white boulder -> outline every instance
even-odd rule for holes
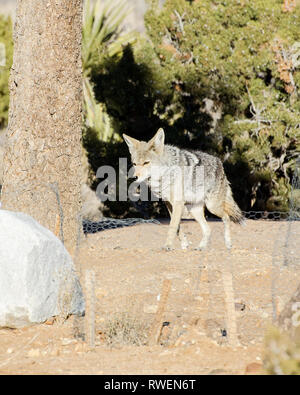
[[[51,232],[37,222],[31,217],[23,213],[18,213],[4,210],[0,210],[0,327],[8,327],[15,328],[22,327],[36,323],[41,323],[54,316],[62,315],[66,316],[73,314],[83,315],[85,306],[81,287],[75,272],[72,260],[61,241]]]

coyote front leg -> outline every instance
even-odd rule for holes
[[[173,247],[174,240],[179,229],[180,223],[181,218],[182,216],[184,205],[182,202],[177,202],[172,205],[172,212],[170,212],[171,218],[170,224],[169,226],[167,240],[164,249],[169,250],[171,250]]]
[[[180,223],[179,224],[177,233],[181,244],[181,248],[183,249],[187,249],[189,245],[189,243],[184,232],[183,232],[181,228]],[[172,206],[170,202],[166,202],[166,206],[168,210],[171,219],[172,215]]]

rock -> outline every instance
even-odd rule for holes
[[[0,327],[18,328],[44,322],[55,316],[61,316],[65,317],[71,314],[83,315],[85,306],[81,287],[74,270],[72,259],[59,239],[51,232],[42,226],[28,215],[4,210],[0,210]]]

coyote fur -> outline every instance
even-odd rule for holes
[[[183,249],[187,248],[189,244],[184,233],[180,229],[180,221],[185,210],[191,213],[201,227],[203,233],[203,237],[197,249],[205,249],[209,242],[211,231],[205,218],[204,213],[205,206],[210,212],[223,219],[225,244],[227,248],[231,249],[230,221],[241,224],[245,221],[242,213],[233,198],[230,184],[225,175],[222,163],[218,158],[200,151],[186,150],[164,144],[165,136],[164,131],[161,127],[149,142],[140,141],[123,134],[124,139],[129,149],[134,169],[134,175],[138,182],[144,181],[149,185],[151,190],[165,201],[171,218],[166,242],[164,247],[167,251],[173,248],[174,238],[178,235]],[[156,178],[160,178],[160,183],[154,182]]]

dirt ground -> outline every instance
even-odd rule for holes
[[[212,237],[209,249],[205,252],[192,250],[200,242],[201,232],[196,222],[187,220],[181,224],[192,244],[187,251],[180,250],[178,242],[175,250],[167,252],[160,249],[165,240],[168,222],[164,222],[160,225],[146,224],[125,228],[114,229],[87,236],[83,241],[76,261],[85,293],[85,272],[90,269],[95,278],[95,292],[88,291],[88,296],[95,299],[95,307],[88,305],[90,312],[95,312],[95,347],[91,348],[83,339],[85,330],[92,321],[70,317],[64,321],[60,319],[23,329],[0,329],[0,374],[197,374],[239,374],[257,374],[261,372],[264,355],[264,336],[274,317],[279,313],[298,285],[300,271],[294,235],[298,235],[300,223],[248,220],[245,227],[232,225],[233,248],[229,254],[224,247],[222,222],[211,221]],[[160,331],[155,339],[156,344],[149,345],[149,335],[153,330],[156,317],[160,320]],[[169,295],[163,295],[163,282],[169,280]],[[238,345],[234,343],[234,323],[236,319]]]

